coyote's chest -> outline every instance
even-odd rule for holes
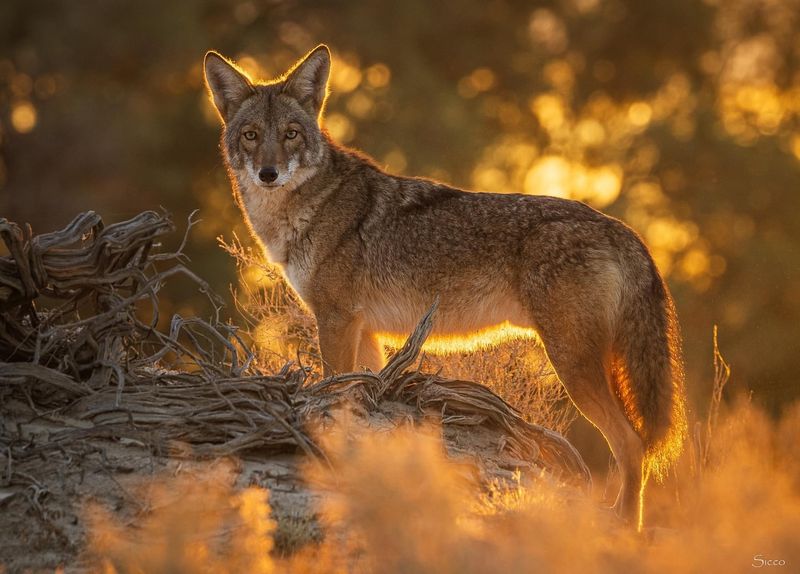
[[[276,225],[266,233],[259,235],[265,249],[268,260],[280,268],[289,284],[302,299],[306,300],[311,289],[311,271],[312,267],[310,258],[308,253],[297,246],[300,240],[295,229],[287,225]]]
[[[302,247],[303,230],[302,225],[303,218],[302,214],[289,215],[285,207],[285,199],[279,191],[270,194],[257,189],[247,189],[242,193],[242,197],[245,214],[252,230],[261,242],[269,262],[279,267],[292,288],[304,299],[310,290],[311,280],[311,256]]]
[[[311,263],[305,253],[297,249],[292,249],[295,242],[294,234],[287,232],[266,238],[260,236],[264,245],[268,260],[279,267],[289,284],[304,301],[308,302],[308,297],[311,290],[312,278]]]

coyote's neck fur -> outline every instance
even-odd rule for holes
[[[323,134],[320,151],[312,165],[298,167],[286,184],[273,190],[266,191],[254,181],[250,169],[235,171],[237,199],[253,234],[261,241],[270,262],[280,267],[289,283],[302,298],[310,293],[305,284],[312,279],[314,268],[330,255],[327,248],[330,242],[313,242],[325,211],[347,202],[348,180],[346,173],[357,173],[360,165],[374,170],[375,177],[392,178],[383,173],[367,158],[334,143],[327,135]],[[326,229],[327,239],[335,239],[336,228],[328,225]]]

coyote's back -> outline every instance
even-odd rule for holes
[[[383,336],[407,334],[436,297],[441,301],[433,334],[443,341],[464,341],[504,325],[539,336],[558,375],[576,406],[604,435],[621,469],[622,485],[615,507],[621,515],[641,522],[641,494],[650,471],[660,474],[677,455],[686,429],[680,341],[674,307],[667,288],[639,236],[622,223],[577,202],[547,197],[466,192],[433,181],[389,175],[364,156],[336,145],[319,126],[327,92],[330,58],[327,47],[319,46],[278,81],[257,85],[228,61],[213,52],[206,55],[206,81],[224,124],[222,146],[237,200],[254,235],[316,317],[326,373],[342,372],[365,366],[375,370],[383,366]]]

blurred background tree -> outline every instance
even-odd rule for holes
[[[220,49],[257,77],[270,78],[320,42],[329,43],[335,56],[326,126],[337,140],[367,151],[392,172],[435,177],[472,189],[552,194],[579,199],[625,220],[644,236],[673,289],[684,331],[689,386],[695,396],[708,396],[712,324],[720,324],[720,345],[735,370],[732,388],[753,389],[755,398],[774,409],[799,394],[800,350],[800,1],[794,0],[566,0],[536,3],[519,0],[320,2],[253,0],[32,2],[12,0],[0,4],[0,216],[31,224],[37,233],[60,227],[81,210],[94,209],[113,222],[162,205],[180,220],[197,207],[203,222],[195,229],[190,248],[194,268],[223,294],[236,279],[234,263],[216,244],[216,236],[245,235],[216,145],[220,127],[203,88],[201,62],[206,49]],[[194,313],[202,299],[174,290],[171,311]]]

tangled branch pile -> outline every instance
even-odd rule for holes
[[[0,233],[9,255],[0,257],[0,410],[7,421],[33,416],[58,421],[63,428],[37,443],[6,422],[0,429],[0,446],[7,456],[7,483],[13,478],[12,461],[26,460],[91,437],[124,438],[140,441],[158,452],[199,457],[213,457],[255,451],[264,453],[299,449],[311,456],[325,457],[310,432],[329,411],[350,405],[369,412],[393,402],[409,406],[418,417],[435,413],[446,427],[493,428],[505,437],[503,446],[511,456],[563,476],[588,480],[588,472],[578,453],[561,435],[525,421],[512,407],[481,384],[422,373],[412,367],[434,322],[435,306],[428,312],[404,346],[380,373],[349,373],[310,384],[308,370],[289,363],[277,373],[262,373],[249,346],[234,326],[219,320],[220,302],[205,282],[187,268],[182,243],[175,252],[164,249],[160,241],[176,227],[167,215],[147,211],[127,221],[104,227],[98,214],[82,213],[62,231],[32,237],[30,231],[0,218]],[[211,320],[173,316],[168,334],[159,330],[159,291],[166,280],[181,274],[208,296],[214,310]]]

